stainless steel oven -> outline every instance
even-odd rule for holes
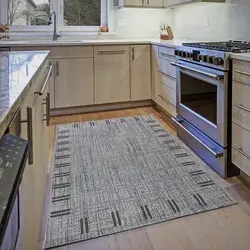
[[[230,54],[224,51],[209,49],[204,49],[205,44],[201,43],[198,47],[194,44],[179,47],[175,52],[177,58],[176,62],[170,63],[176,67],[177,91],[177,117],[174,117],[173,120],[176,126],[178,136],[188,145],[217,172],[224,178],[238,174],[238,170],[230,165],[230,118],[230,110],[229,110],[231,81],[230,58]]]
[[[179,61],[175,64],[177,69],[177,113],[187,121],[200,130],[217,143],[223,147],[227,147],[227,113],[228,99],[227,95],[228,81],[228,72],[217,70],[194,64],[187,62]]]

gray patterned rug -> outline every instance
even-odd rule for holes
[[[57,126],[52,187],[51,211],[48,223],[45,248],[50,248],[116,233],[144,226],[236,204],[235,200],[222,188],[217,185],[205,168],[205,164],[188,149],[179,139],[174,137],[152,116],[143,116],[61,125]]]

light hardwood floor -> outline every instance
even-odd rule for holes
[[[245,186],[236,178],[232,178],[225,181],[220,178],[217,174],[210,170],[215,179],[229,191],[236,199],[240,203],[237,205],[220,209],[175,220],[125,232],[80,243],[57,248],[59,250],[206,250],[210,249],[217,250],[250,250],[250,189]],[[55,134],[55,128],[56,124],[77,122],[83,122],[91,120],[107,119],[120,117],[142,115],[153,115],[174,135],[176,135],[175,131],[165,122],[161,114],[153,108],[140,108],[117,111],[104,112],[60,117],[52,118],[51,125],[51,139],[50,150],[52,156]],[[41,233],[40,242],[41,247],[44,239],[45,228]]]

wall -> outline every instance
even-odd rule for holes
[[[136,8],[125,8],[119,9],[114,7],[111,12],[110,17],[112,21],[111,27],[118,37],[128,37],[133,38],[131,37],[148,38],[159,38],[159,25],[161,21],[165,21],[167,23],[171,25],[172,23],[172,15],[171,10],[167,9],[152,9],[140,8],[142,9]],[[118,22],[122,25],[126,24],[125,26],[119,27]]]
[[[226,0],[226,5],[225,3],[221,4],[202,3],[183,6],[178,7],[174,9],[173,14],[173,27],[174,33],[176,38],[185,38],[190,39],[207,41],[232,40],[240,39],[245,40],[250,40],[250,30],[248,25],[250,24],[250,5],[249,0]]]

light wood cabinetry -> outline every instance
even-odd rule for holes
[[[176,70],[170,63],[175,61],[174,48],[170,47],[156,46],[152,46],[152,99],[163,109],[171,116],[176,116]]]
[[[118,46],[95,46],[94,51],[94,60],[95,82],[95,104],[100,104],[121,102],[130,101],[130,46],[124,46],[120,45]]]
[[[238,167],[245,173],[250,176],[250,114],[250,103],[249,99],[250,91],[250,63],[245,61],[235,60],[233,62],[233,98],[232,117],[233,123],[232,128],[232,162]]]
[[[93,70],[93,58],[66,58],[64,59],[54,60],[55,68],[55,91],[54,95],[55,101],[55,108],[75,107],[79,106],[88,105],[94,104],[94,84],[93,79],[94,75]]]
[[[163,8],[164,6],[164,0],[117,0],[119,1],[114,1],[114,5],[116,6],[123,7],[131,7],[148,8]]]
[[[49,109],[48,94],[48,85],[51,81],[51,78],[48,78],[47,86],[41,95],[34,93],[40,91],[43,87],[48,74],[47,64],[41,71],[34,81],[33,86],[28,96],[25,100],[21,109],[22,120],[23,120],[21,129],[22,129],[21,137],[28,140],[32,141],[29,159],[24,171],[22,183],[22,229],[22,249],[29,250],[38,249],[39,233],[41,222],[46,177],[48,172],[47,166],[49,155],[49,130],[47,126],[46,118],[49,118],[46,113]],[[31,154],[33,157],[30,158]]]
[[[131,101],[147,100],[151,99],[151,73],[150,52],[150,45],[134,45],[130,47],[131,53]]]

